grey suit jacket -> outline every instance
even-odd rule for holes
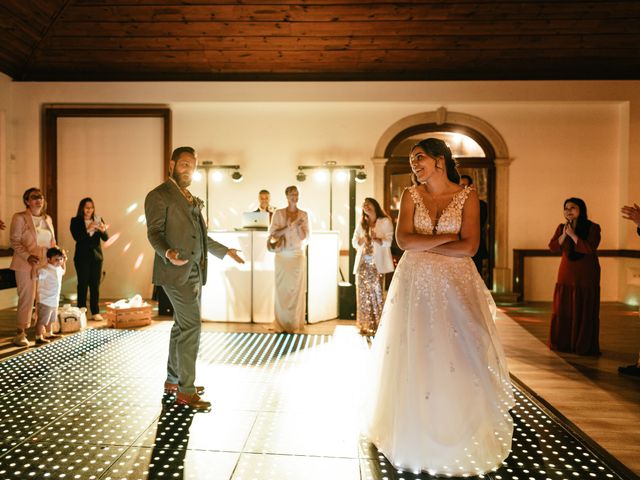
[[[145,199],[145,213],[147,225],[147,235],[150,242],[155,251],[152,282],[156,285],[171,285],[176,286],[183,285],[188,279],[194,260],[194,253],[200,249],[203,253],[202,284],[206,284],[207,272],[207,251],[219,258],[223,258],[227,254],[228,248],[208,237],[204,218],[199,215],[199,225],[193,218],[190,204],[181,193],[175,183],[169,179],[151,191]],[[180,266],[173,265],[165,256],[166,251],[171,248],[176,249],[180,252],[180,258],[190,260],[187,264]],[[202,228],[203,244],[198,249],[196,228]]]

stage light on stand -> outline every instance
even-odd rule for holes
[[[304,170],[314,170],[314,180],[324,183],[328,180],[329,186],[329,229],[333,230],[333,184],[334,178],[342,183],[347,179],[350,185],[356,181],[360,183],[364,182],[366,178],[366,174],[364,171],[365,165],[343,165],[339,164],[335,161],[327,161],[320,165],[298,165],[298,171],[295,177],[299,183],[307,179]],[[334,170],[336,173],[334,177]]]
[[[319,169],[321,170],[316,170],[314,173],[314,180],[323,183],[327,181],[329,177],[328,171],[323,169]]]
[[[340,182],[344,182],[348,181],[349,175],[347,171],[345,170],[338,170],[335,175],[337,180]]]
[[[210,198],[209,180],[211,179],[215,182],[218,183],[224,180],[224,175],[222,170],[234,170],[230,176],[234,183],[238,183],[242,181],[244,177],[239,171],[240,165],[214,165],[212,161],[207,160],[202,162],[198,168],[204,171],[201,175],[203,175],[205,182],[205,192],[204,201],[206,206],[205,210],[206,214],[206,222],[209,227],[211,222],[216,223],[216,219],[211,219],[210,214],[209,202]],[[194,172],[194,181],[195,179],[195,175],[200,172]],[[208,173],[212,171],[210,176]]]

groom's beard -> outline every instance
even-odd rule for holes
[[[175,169],[171,172],[171,176],[181,189],[182,188],[186,188],[190,185],[192,180],[192,176],[188,174],[181,174],[177,173]]]

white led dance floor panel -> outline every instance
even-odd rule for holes
[[[205,396],[214,403],[210,413],[196,413],[173,404],[173,397],[162,394],[169,331],[87,330],[0,362],[0,479],[77,479],[316,480],[404,480],[433,478],[395,470],[359,433],[361,370],[367,355],[367,346],[350,327],[337,327],[335,336],[244,333],[203,333],[198,368],[198,383],[207,386]],[[556,417],[524,392],[515,388],[517,403],[513,411],[515,430],[512,452],[502,467],[481,477],[498,480],[613,480],[625,478],[623,472],[563,426]]]

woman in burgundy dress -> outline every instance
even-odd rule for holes
[[[549,342],[550,349],[584,355],[596,355],[600,354],[599,345],[600,268],[596,251],[601,239],[599,225],[588,220],[586,203],[578,198],[570,198],[564,201],[564,215],[567,222],[558,226],[549,244],[550,251],[561,252],[562,256],[554,293]]]

